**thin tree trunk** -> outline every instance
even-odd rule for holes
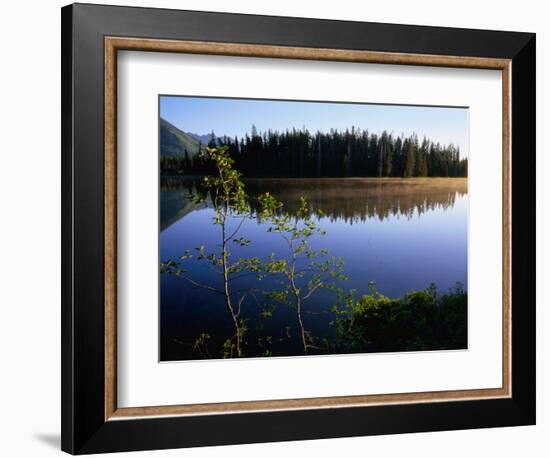
[[[227,309],[231,316],[235,330],[236,344],[237,356],[242,357],[241,348],[241,335],[239,326],[237,316],[232,305],[229,289],[229,285],[227,261],[227,254],[226,247],[227,243],[226,236],[226,227],[225,227],[227,215],[227,207],[224,212],[222,223],[222,262],[223,278],[224,288],[223,288]]]
[[[298,296],[297,299],[297,319],[299,324],[300,330],[301,339],[304,350],[304,354],[307,354],[308,345],[307,344],[306,337],[306,333],[301,314],[301,301]]]
[[[294,275],[295,271],[295,262],[293,262],[292,268],[290,274],[290,278],[291,284],[295,298],[296,306],[297,319],[299,326],[301,339],[304,351],[304,354],[307,354],[307,347],[308,349],[306,338],[306,333],[304,325],[301,314],[301,299],[298,288],[295,283]]]

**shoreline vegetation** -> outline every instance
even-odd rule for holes
[[[312,238],[321,239],[326,232],[321,225],[324,208],[313,205],[303,194],[298,195],[290,208],[277,199],[276,193],[262,192],[261,186],[255,186],[265,178],[244,178],[239,168],[239,160],[233,157],[238,144],[220,146],[213,140],[211,145],[198,152],[194,162],[202,164],[201,193],[194,189],[188,196],[189,201],[198,206],[209,204],[214,210],[213,224],[219,228],[219,241],[216,247],[190,247],[177,258],[162,260],[159,273],[185,281],[192,287],[210,293],[226,311],[232,331],[226,336],[212,335],[206,330],[198,330],[192,341],[183,342],[187,359],[278,356],[277,346],[286,341],[299,342],[300,351],[280,354],[286,356],[320,354],[467,349],[467,291],[458,283],[446,293],[441,293],[433,283],[422,290],[409,292],[398,298],[388,298],[378,291],[375,284],[366,280],[370,292],[360,295],[354,290],[345,290],[346,262],[323,248],[315,248],[311,243]],[[245,257],[232,254],[235,247],[245,248],[255,243],[239,233],[244,220],[258,218],[265,223],[269,234],[284,241],[285,253],[266,253],[265,257]],[[420,185],[437,187],[441,180],[461,180],[467,193],[467,178],[406,177],[323,177],[318,180],[342,180],[342,186],[353,187],[354,183],[393,184],[404,187]],[[243,313],[245,308],[255,310],[260,322],[270,319],[275,308],[283,306],[294,311],[294,320],[275,334],[264,335],[259,327],[251,328],[250,315]],[[310,330],[309,321],[315,313],[331,314],[330,329],[325,335],[316,335]],[[333,305],[324,312],[309,310],[307,300],[323,291],[332,297]],[[208,267],[216,278],[216,282],[204,283],[193,276],[193,264],[197,262]],[[420,148],[412,136],[403,151],[421,155],[430,151],[430,143],[425,140]],[[387,158],[397,142],[393,137],[383,137],[379,158]],[[445,153],[456,167],[460,166],[459,152],[450,146]],[[236,288],[233,280],[248,276],[252,279],[248,288]],[[169,173],[168,161],[164,155],[161,159],[161,172]],[[304,178],[286,177],[273,180],[306,182]],[[388,165],[377,169],[391,173],[393,169]],[[277,288],[268,287],[267,279],[276,282]],[[189,168],[188,156],[183,158],[186,172]],[[252,196],[248,194],[249,186],[258,193]],[[264,137],[252,134],[250,142]],[[341,134],[333,133],[335,139]]]
[[[204,153],[207,148],[225,147],[237,170],[247,177],[388,177],[467,177],[468,159],[461,157],[460,149],[452,143],[444,145],[426,138],[419,139],[417,135],[395,135],[384,130],[379,134],[354,127],[341,132],[333,129],[328,132],[311,132],[305,128],[299,129],[288,129],[283,132],[275,131],[259,132],[253,124],[251,130],[241,138],[218,137],[213,131],[206,146],[201,137],[182,131],[161,117],[160,128],[161,173],[165,175],[186,173],[210,175],[217,171]]]

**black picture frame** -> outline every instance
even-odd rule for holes
[[[75,454],[342,437],[536,424],[535,374],[535,206],[535,34],[526,33],[278,17],[80,4],[62,7],[62,409],[62,450]],[[229,414],[105,420],[104,227],[104,40],[106,36],[130,37],[375,51],[384,52],[511,59],[512,225],[512,394],[511,398],[418,403]]]

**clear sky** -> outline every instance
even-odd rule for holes
[[[468,108],[463,108],[345,103],[283,101],[244,99],[213,98],[178,96],[160,96],[160,116],[184,131],[201,135],[209,133],[213,130],[217,136],[241,137],[250,132],[253,123],[260,132],[271,130],[283,131],[294,127],[298,129],[305,127],[311,132],[328,132],[332,128],[341,131],[354,127],[380,134],[384,129],[397,135],[416,133],[420,140],[425,136],[433,141],[445,144],[453,143],[460,147],[461,157],[466,157],[469,151],[468,128]]]

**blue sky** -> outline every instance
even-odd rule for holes
[[[459,146],[462,158],[468,155],[468,109],[464,108],[343,103],[282,101],[245,99],[232,99],[174,96],[160,96],[160,116],[184,131],[199,134],[207,134],[213,130],[219,136],[227,135],[241,137],[250,132],[253,123],[260,132],[271,130],[283,131],[294,127],[298,129],[305,127],[312,132],[320,131],[327,132],[332,128],[342,131],[353,126],[376,133],[386,130],[396,135],[416,133],[420,140],[425,136],[434,141],[445,144],[452,143]]]

